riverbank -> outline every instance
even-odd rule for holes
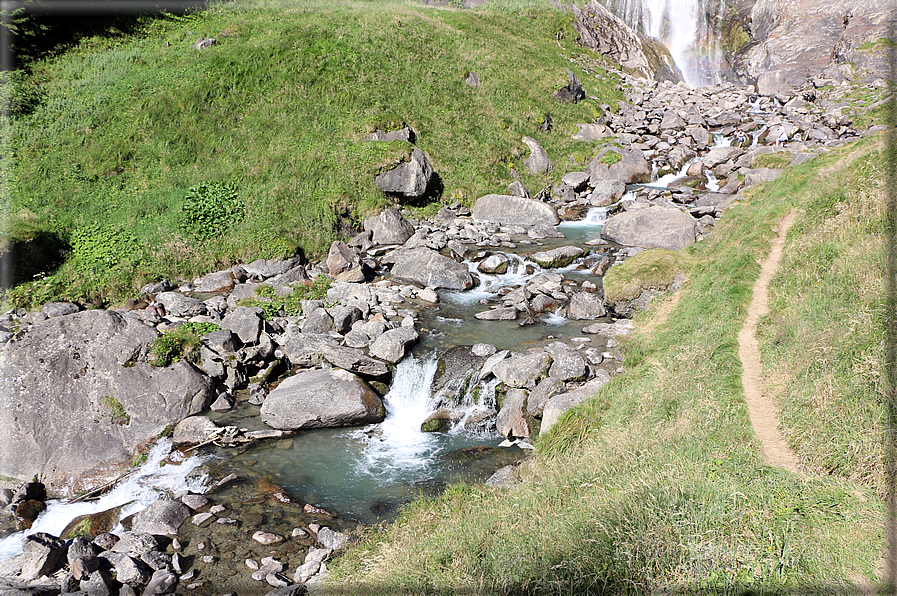
[[[663,323],[625,341],[626,370],[539,440],[536,457],[519,471],[522,482],[509,492],[474,486],[451,487],[441,498],[416,502],[389,528],[368,531],[361,542],[331,565],[333,590],[367,594],[463,592],[473,594],[516,593],[584,593],[588,591],[749,589],[765,593],[814,588],[849,594],[865,581],[878,584],[884,540],[884,485],[874,481],[858,484],[850,468],[821,468],[813,462],[849,445],[868,462],[882,462],[882,437],[881,384],[860,362],[881,371],[883,344],[867,341],[883,330],[873,322],[859,334],[844,334],[834,349],[820,352],[837,361],[853,353],[851,370],[808,367],[788,376],[797,394],[782,383],[782,366],[794,370],[794,354],[818,355],[830,330],[881,304],[879,269],[851,265],[881,257],[883,176],[868,173],[891,168],[879,136],[836,150],[818,161],[786,170],[779,179],[743,196],[704,242],[695,246],[689,280]],[[824,439],[818,442],[790,441],[807,472],[797,475],[768,465],[753,434],[741,385],[736,335],[743,322],[752,287],[778,220],[794,207],[798,217],[786,243],[782,270],[773,279],[771,313],[760,321],[762,358],[769,368],[763,385],[783,408],[782,427],[787,438],[810,429]],[[838,400],[819,400],[819,383],[855,386],[848,394],[863,415],[849,418]],[[820,268],[810,256],[825,245],[833,252],[832,268]],[[857,285],[868,289],[864,300],[845,299],[845,293],[826,293],[836,287],[848,293]],[[636,318],[638,326],[646,326],[660,307]],[[837,222],[845,230],[835,238],[822,232]],[[790,282],[814,274],[820,285]],[[809,424],[822,418],[835,424]]]

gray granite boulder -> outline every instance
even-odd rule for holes
[[[186,505],[179,501],[167,500],[159,500],[152,503],[145,509],[135,515],[132,525],[132,532],[159,535],[175,535],[182,523],[191,516],[191,511]]]
[[[524,160],[524,165],[528,172],[533,175],[544,174],[550,171],[552,165],[545,151],[537,141],[531,137],[525,136],[523,140],[530,150],[530,156]]]
[[[475,220],[510,225],[532,226],[541,223],[556,225],[560,222],[555,208],[548,204],[537,200],[507,195],[490,194],[479,198],[475,203],[472,216]]]
[[[228,330],[237,335],[240,341],[244,344],[254,344],[258,342],[264,324],[262,316],[263,310],[258,307],[243,307],[241,306],[229,312],[224,318],[219,325],[224,329]]]
[[[549,376],[564,381],[573,381],[582,379],[586,374],[586,364],[580,353],[562,342],[554,342],[546,346],[545,350],[552,356],[552,362],[548,372]]]
[[[154,329],[138,320],[113,311],[89,310],[37,323],[22,336],[0,346],[0,434],[4,439],[4,448],[0,453],[0,474],[17,478],[40,476],[51,491],[66,493],[106,482],[126,467],[136,447],[158,436],[165,427],[202,410],[212,397],[209,378],[186,360],[164,368],[153,368],[146,362],[150,346],[158,336]]]
[[[695,243],[696,222],[692,216],[677,209],[657,206],[647,208],[624,212],[609,218],[602,229],[601,234],[602,238],[627,246],[636,246],[644,248],[661,248],[679,250]]]
[[[402,359],[405,355],[407,346],[417,341],[419,336],[416,330],[412,327],[399,327],[384,332],[371,342],[369,346],[369,353],[373,356],[391,363],[396,363]]]
[[[563,246],[547,251],[542,251],[532,254],[530,258],[541,266],[547,268],[555,268],[564,267],[570,264],[579,256],[583,254],[584,250],[578,247],[572,246]]]
[[[577,292],[572,296],[568,306],[567,317],[574,320],[590,320],[599,318],[606,315],[606,310],[603,301],[599,295],[591,292]]]
[[[385,193],[395,196],[401,199],[415,199],[424,195],[432,177],[433,171],[424,153],[418,148],[414,147],[407,161],[403,161],[391,168],[384,171],[377,175],[374,182],[377,187]]]
[[[465,265],[430,249],[421,247],[407,251],[403,251],[394,264],[391,273],[392,279],[402,283],[408,283],[421,287],[436,289],[442,288],[458,290],[470,289],[474,283],[469,271]]]
[[[538,381],[548,370],[551,363],[551,356],[545,352],[536,352],[524,354],[514,354],[511,358],[500,361],[492,367],[492,373],[509,387],[533,389]]]
[[[589,163],[587,167],[591,180],[618,180],[627,184],[642,182],[649,182],[651,178],[652,167],[650,162],[639,149],[622,149],[618,147],[603,147]],[[608,155],[613,152],[617,155]]]
[[[402,244],[408,240],[414,233],[414,229],[411,225],[401,214],[396,208],[391,207],[374,217],[367,218],[364,222],[364,230],[372,232],[371,240],[374,245],[381,245]]]
[[[379,397],[366,383],[353,374],[341,369],[322,369],[301,372],[285,380],[269,394],[262,406],[260,413],[262,421],[273,428],[288,430],[337,427],[368,424],[382,421],[385,416],[385,409]]]
[[[163,292],[156,295],[156,301],[160,303],[164,306],[166,314],[173,316],[189,318],[194,316],[207,314],[207,309],[205,304],[201,301],[184,295],[178,292]]]
[[[530,430],[525,415],[525,409],[527,397],[527,392],[517,388],[508,390],[505,396],[501,408],[496,417],[496,427],[499,433],[507,439],[514,437],[523,438],[530,436]]]

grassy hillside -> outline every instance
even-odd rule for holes
[[[377,172],[410,153],[408,143],[365,143],[363,136],[376,128],[411,126],[440,179],[428,202],[466,200],[504,189],[529,152],[521,140],[525,134],[538,139],[555,163],[554,179],[577,167],[569,156],[587,157],[592,147],[569,138],[576,122],[590,122],[619,97],[612,79],[584,73],[583,64],[596,73],[594,57],[579,54],[569,16],[544,2],[498,2],[477,10],[429,7],[413,2],[273,2],[242,0],[201,13],[145,19],[131,35],[87,38],[61,55],[33,62],[10,79],[12,118],[3,121],[7,174],[4,181],[9,243],[17,241],[31,266],[19,275],[30,279],[61,246],[66,264],[37,284],[18,288],[11,296],[19,305],[51,298],[123,300],[148,279],[192,275],[256,257],[274,258],[296,251],[318,255],[366,214],[388,202],[372,183]],[[574,69],[592,98],[572,106],[555,101],[551,92],[567,84],[566,69]],[[216,45],[200,51],[189,47],[200,37],[218,37]],[[524,175],[523,182],[536,192],[551,179]],[[483,85],[475,90],[464,83],[470,70],[479,74]],[[546,113],[554,119],[551,133],[540,130]]]
[[[335,565],[334,588],[349,593],[573,594],[678,591],[705,593],[852,593],[862,581],[876,581],[884,547],[884,444],[882,273],[885,171],[894,167],[880,138],[865,140],[787,171],[779,180],[751,191],[679,265],[690,269],[690,280],[681,292],[639,318],[641,331],[623,344],[626,370],[539,440],[537,455],[522,474],[526,482],[508,493],[480,486],[456,487],[438,499],[418,502],[405,511],[398,524],[369,534]],[[751,428],[740,379],[737,336],[776,222],[794,207],[799,217],[788,236],[783,266],[773,281],[771,313],[760,322],[768,394],[784,408],[782,426],[808,472],[799,476],[766,464]]]

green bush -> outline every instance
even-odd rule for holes
[[[189,188],[181,212],[180,228],[200,241],[204,241],[222,234],[228,230],[233,224],[241,220],[244,215],[244,206],[238,196],[236,189],[232,185],[213,183],[203,183]]]
[[[614,151],[608,151],[602,155],[600,159],[601,163],[609,165],[613,165],[621,161],[622,157],[620,154]]]
[[[218,325],[210,322],[202,323],[194,323],[190,322],[166,332],[155,341],[151,350],[154,358],[151,362],[152,366],[163,367],[183,359],[196,363],[200,361],[200,338],[204,335],[221,329]]]
[[[70,242],[72,249],[72,256],[76,267],[80,272],[99,274],[106,277],[111,269],[122,263],[136,263],[140,261],[142,253],[138,238],[129,231],[110,226],[106,226],[99,224],[91,224],[81,227],[72,232]]]

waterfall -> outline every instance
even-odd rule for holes
[[[688,84],[693,87],[720,83],[720,64],[722,53],[719,36],[707,20],[724,14],[725,5],[723,0],[605,0],[605,6],[625,21],[632,29],[645,35],[659,39],[668,49]]]

